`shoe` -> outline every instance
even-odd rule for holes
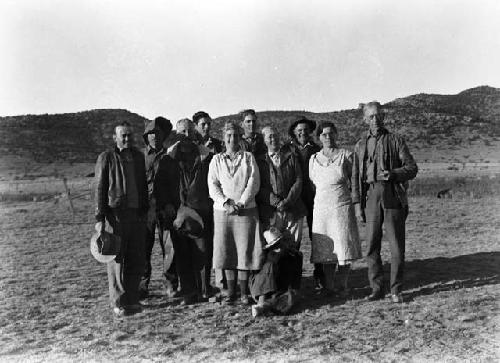
[[[117,317],[122,317],[126,315],[126,312],[124,308],[122,307],[114,307],[113,310],[113,314]]]
[[[384,293],[381,291],[373,291],[370,295],[365,298],[365,300],[369,301],[373,301],[380,300],[384,298]]]
[[[143,311],[143,307],[142,305],[138,303],[139,304],[133,304],[127,305],[124,307],[126,315],[131,315],[139,313]]]
[[[236,295],[227,295],[222,297],[221,302],[222,304],[226,304],[230,305],[234,304],[237,299]]]
[[[248,305],[250,304],[250,300],[248,296],[249,295],[244,295],[242,296],[241,296],[240,300],[243,305]]]
[[[252,305],[251,310],[252,317],[255,318],[264,314],[265,307],[261,305],[255,304],[257,305]]]
[[[182,300],[181,305],[191,305],[196,303],[197,301],[198,303],[198,298],[197,294],[189,294],[191,295],[186,295]]]
[[[391,298],[390,296],[392,302],[395,303],[403,303],[403,296],[400,294],[391,294]]]

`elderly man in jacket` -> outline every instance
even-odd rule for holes
[[[167,254],[166,246],[168,234],[167,221],[175,212],[172,207],[170,210],[160,209],[157,204],[156,197],[160,189],[169,190],[172,177],[167,177],[163,183],[159,183],[157,176],[159,172],[158,170],[160,166],[165,169],[167,174],[174,166],[174,161],[167,155],[167,151],[164,147],[165,140],[169,135],[172,129],[172,123],[167,119],[160,116],[147,123],[143,134],[143,138],[146,146],[144,150],[146,173],[148,188],[149,208],[145,241],[145,270],[141,280],[140,287],[141,298],[147,298],[152,269],[151,262],[152,251],[154,244],[156,231],[158,231],[159,241],[163,257],[163,273],[167,290],[167,294],[171,297],[175,295],[178,284],[175,263]]]
[[[281,231],[287,230],[293,237],[298,249],[302,240],[303,218],[306,214],[306,210],[301,198],[301,194],[303,182],[303,176],[299,160],[293,152],[280,150],[281,145],[279,133],[273,126],[267,126],[263,128],[262,132],[267,149],[266,153],[258,156],[257,161],[261,178],[261,186],[256,198],[259,210],[259,214],[263,229],[266,230],[273,226],[277,228]]]
[[[363,107],[365,123],[370,127],[368,133],[358,141],[355,147],[353,171],[352,176],[352,198],[355,208],[357,218],[362,222],[366,222],[366,238],[368,245],[367,259],[368,267],[368,275],[372,291],[367,300],[378,300],[383,298],[385,294],[383,283],[383,268],[380,254],[381,248],[382,228],[383,224],[390,244],[391,256],[391,267],[390,288],[392,301],[396,303],[404,301],[401,294],[403,283],[405,244],[405,223],[408,213],[408,202],[406,192],[409,180],[415,178],[418,168],[403,138],[388,131],[384,126],[384,114],[379,102],[370,102]]]
[[[109,286],[110,301],[114,314],[118,316],[139,312],[141,308],[139,301],[139,284],[144,268],[144,239],[146,226],[145,221],[148,208],[148,194],[146,178],[144,157],[143,153],[133,147],[133,137],[131,125],[125,122],[116,127],[113,137],[116,145],[113,149],[102,153],[98,157],[95,169],[95,176],[96,230],[100,232],[105,230],[106,220],[115,234],[121,237],[121,249],[119,255],[107,265],[107,271]]]

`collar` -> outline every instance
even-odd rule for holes
[[[148,144],[147,147],[147,152],[148,156],[150,154],[156,153],[154,154],[159,154],[165,150],[163,147],[158,150],[152,147]]]
[[[368,130],[367,134],[367,138],[373,137],[377,138],[381,136],[389,133],[387,129],[384,127],[382,127],[376,135],[373,135],[371,132],[371,130]]]
[[[225,151],[222,153],[222,157],[226,159],[231,159],[231,157],[227,151]],[[235,158],[236,158],[240,157],[243,153],[243,151],[241,149],[239,150],[235,153]]]

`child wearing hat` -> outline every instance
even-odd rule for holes
[[[265,256],[265,261],[261,269],[250,276],[249,284],[250,292],[253,298],[258,303],[252,306],[252,316],[257,317],[269,311],[277,313],[285,314],[290,311],[296,300],[296,292],[300,287],[302,271],[302,253],[296,249],[293,237],[288,231],[280,232],[276,227],[271,227],[263,233],[266,244],[263,248]]]

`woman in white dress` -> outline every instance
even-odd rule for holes
[[[311,263],[322,263],[325,275],[325,287],[328,292],[334,292],[334,278],[337,264],[342,275],[343,285],[339,290],[344,297],[347,293],[347,280],[351,262],[362,257],[358,229],[351,198],[350,183],[352,168],[352,152],[336,147],[337,130],[332,122],[325,122],[319,126],[316,132],[323,148],[311,157],[309,163],[309,175],[316,192],[314,201],[312,235]]]

